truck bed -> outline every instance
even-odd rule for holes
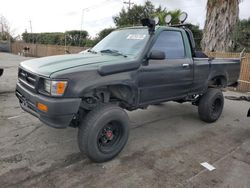
[[[223,77],[223,85],[226,86],[236,85],[239,78],[240,70],[240,58],[194,58],[194,74],[193,91],[196,92],[202,91],[206,89],[209,83],[208,82],[214,78]]]
[[[212,75],[216,72],[217,74],[220,73],[223,75],[225,75],[227,80],[227,84],[228,86],[232,85],[237,82],[240,74],[240,65],[241,59],[239,58],[214,58],[209,60],[210,66],[210,74]]]

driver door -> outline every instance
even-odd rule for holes
[[[193,63],[192,59],[187,57],[184,45],[182,34],[180,31],[162,31],[158,37],[150,51],[150,52],[154,50],[163,51],[165,54],[166,58],[161,60],[153,59],[148,59],[148,66],[142,66],[139,72],[139,79],[138,77],[140,96],[140,104],[145,104],[160,101],[164,101],[181,98],[187,95],[191,87],[193,80]]]

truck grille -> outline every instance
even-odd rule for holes
[[[22,69],[19,69],[18,78],[19,82],[27,88],[35,91],[36,87],[37,80],[37,76]]]

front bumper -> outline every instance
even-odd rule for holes
[[[75,115],[77,114],[81,102],[81,98],[56,98],[44,96],[39,94],[33,93],[27,89],[19,83],[17,83],[16,88],[16,95],[20,102],[20,105],[23,110],[33,115],[41,120],[41,121],[49,126],[56,128],[65,128],[70,125],[70,123]],[[38,102],[43,104],[47,106],[48,107],[48,111],[46,112],[40,111],[36,106]]]

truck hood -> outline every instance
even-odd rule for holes
[[[118,56],[108,55],[99,54],[83,53],[85,54],[80,54],[60,55],[47,57],[28,60],[20,63],[20,66],[26,70],[42,76],[48,77],[52,74],[59,71],[77,67],[79,66],[83,66],[90,65],[98,66],[102,64],[110,64],[122,62],[127,61],[125,60],[127,59],[122,56]]]

